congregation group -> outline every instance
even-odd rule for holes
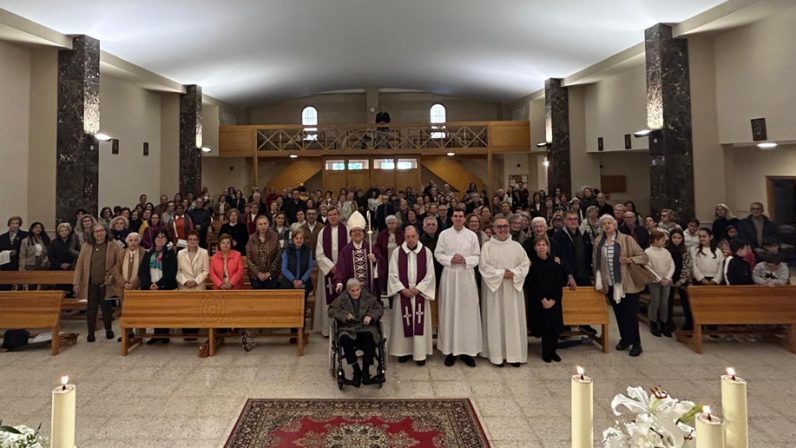
[[[711,226],[665,209],[657,216],[639,214],[633,202],[609,204],[606,195],[587,186],[570,197],[563,190],[531,192],[520,183],[490,194],[471,183],[466,192],[455,192],[447,185],[438,186],[432,181],[421,191],[372,188],[366,190],[308,191],[302,185],[292,191],[256,190],[248,196],[233,187],[215,197],[205,189],[200,195],[161,196],[155,205],[144,194],[133,207],[104,207],[95,218],[94,211],[77,210],[74,225],[62,221],[51,237],[40,221],[23,230],[20,216],[7,219],[8,232],[0,235],[0,253],[7,253],[0,270],[75,270],[70,294],[87,301],[88,342],[94,342],[98,311],[101,307],[106,337],[112,340],[112,298],[123,299],[126,290],[241,289],[246,282],[254,289],[292,288],[305,290],[305,300],[314,291],[313,328],[328,337],[332,320],[337,322],[337,338],[354,373],[350,384],[370,383],[374,349],[383,336],[375,324],[383,316],[382,297],[392,298],[389,353],[403,363],[413,359],[420,366],[433,352],[430,300],[437,302],[437,346],[449,367],[459,360],[474,368],[477,355],[500,367],[509,364],[518,367],[528,360],[528,335],[540,337],[544,362],[561,361],[556,349],[564,326],[562,311],[563,288],[593,287],[602,292],[614,310],[621,338],[616,348],[638,357],[642,352],[638,320],[641,292],[648,292],[650,331],[656,337],[672,337],[675,295],[679,297],[685,319],[682,329],[691,329],[688,288],[704,285],[783,285],[789,283],[789,270],[779,251],[776,225],[765,216],[762,203],[752,203],[748,217],[736,219],[725,204],[717,204]],[[169,338],[153,338],[147,344],[168,343]],[[355,351],[365,352],[361,366]]]

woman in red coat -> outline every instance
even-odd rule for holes
[[[210,271],[209,275],[214,285],[214,289],[243,289],[243,283],[245,272],[244,264],[241,256],[239,252],[231,249],[232,245],[232,237],[228,234],[224,234],[219,237],[218,246],[220,250],[211,257],[210,264]]]

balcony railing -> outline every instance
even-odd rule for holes
[[[326,154],[330,152],[372,150],[407,152],[443,152],[447,150],[469,150],[474,153],[484,153],[489,149],[508,151],[528,150],[530,146],[530,127],[528,121],[507,121],[503,122],[451,122],[436,124],[377,124],[330,126],[270,125],[222,126],[219,133],[220,155],[233,157],[242,156],[277,156],[282,151],[305,151],[309,154]]]

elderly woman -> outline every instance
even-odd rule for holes
[[[127,237],[125,242],[128,248],[117,251],[116,262],[112,273],[115,291],[120,298],[124,300],[124,293],[128,290],[137,290],[140,288],[139,269],[145,254],[145,250],[141,245],[141,236],[136,232],[131,232]]]
[[[592,242],[602,233],[601,229],[599,225],[599,207],[592,205],[586,209],[586,215],[580,224],[580,229],[582,233],[589,236]]]
[[[167,247],[169,239],[166,229],[160,229],[155,234],[153,248],[146,252],[141,261],[139,267],[140,286],[142,290],[173,290],[177,288],[176,274],[177,274],[177,258],[175,252]],[[165,344],[169,343],[169,338],[154,338],[147,341],[148,346],[159,342]],[[154,334],[168,334],[170,329],[155,329]]]
[[[380,342],[382,336],[376,323],[381,317],[383,313],[381,302],[375,297],[363,289],[362,285],[358,280],[351,278],[346,283],[346,291],[342,293],[330,304],[328,312],[329,317],[336,320],[338,325],[337,337],[347,363],[352,366],[353,376],[351,380],[345,379],[346,383],[358,388],[362,383],[370,385],[374,382],[370,375],[370,367],[373,361],[376,344]],[[358,364],[357,350],[363,350],[362,366]]]
[[[643,277],[644,267],[649,261],[648,256],[632,237],[618,232],[617,227],[617,222],[613,216],[605,214],[598,220],[603,233],[595,242],[593,253],[593,267],[596,281],[595,288],[606,295],[614,310],[621,338],[615,349],[622,351],[630,347],[629,355],[634,357],[639,356],[642,352],[638,321],[640,293],[646,285],[637,282]],[[631,276],[631,269],[642,271],[642,275]],[[652,277],[651,272],[647,277]]]
[[[233,240],[233,249],[239,251],[243,257],[247,254],[246,248],[249,237],[248,229],[245,223],[240,222],[240,214],[238,210],[234,208],[228,210],[228,222],[224,223],[220,228],[219,235],[223,234],[227,234],[231,236]]]
[[[97,219],[92,216],[84,213],[76,223],[75,231],[75,235],[77,236],[79,246],[81,246],[85,243],[91,238],[93,225],[97,223]]]
[[[29,229],[28,236],[21,241],[19,253],[19,271],[46,270],[49,266],[47,256],[48,248],[51,241],[41,222],[34,222]]]
[[[178,290],[206,290],[205,281],[209,274],[209,256],[206,249],[199,247],[199,232],[192,230],[186,234],[187,247],[177,253],[177,260],[178,268],[176,278]],[[198,329],[192,328],[186,328],[183,332],[187,334],[194,334],[198,333]],[[196,340],[194,338],[186,338],[186,341]],[[238,227],[244,227],[241,223]]]
[[[219,250],[212,257],[210,261],[210,270],[209,275],[214,285],[215,289],[227,290],[232,289],[242,289],[245,270],[244,264],[241,256],[239,252],[232,249],[232,238],[228,235],[224,234],[219,237],[218,244]]]
[[[246,249],[247,256],[246,265],[253,289],[277,289],[280,266],[280,241],[277,233],[269,229],[269,220],[267,216],[262,215],[257,218],[255,232],[250,236]]]
[[[123,216],[117,216],[111,220],[110,234],[112,239],[115,240],[120,247],[126,247],[125,243],[127,236],[131,232],[129,228],[129,223],[128,219]]]
[[[94,342],[98,307],[102,307],[102,315],[107,339],[113,339],[114,335],[112,328],[112,306],[106,299],[115,296],[112,278],[112,273],[115,266],[117,246],[111,242],[104,225],[97,223],[92,227],[92,235],[82,247],[76,264],[73,279],[73,286],[74,296],[87,301],[87,323],[88,329],[87,342]]]
[[[49,246],[47,251],[47,255],[50,270],[71,270],[79,255],[80,249],[80,244],[76,235],[72,231],[71,224],[64,222],[57,226],[56,237]]]

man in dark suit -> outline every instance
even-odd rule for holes
[[[644,227],[637,225],[637,217],[634,211],[625,211],[623,215],[623,220],[618,229],[620,232],[633,237],[642,249],[649,247],[649,233]]]
[[[754,251],[757,258],[761,259],[764,251],[762,249],[764,243],[769,241],[773,242],[777,242],[777,226],[764,213],[764,205],[759,202],[755,202],[750,205],[750,210],[751,214],[746,218],[739,221],[737,228],[742,238],[746,240]]]
[[[568,275],[568,286],[572,287],[579,286],[591,286],[591,280],[592,270],[591,266],[592,252],[592,244],[589,237],[583,235],[580,231],[578,223],[578,214],[574,211],[568,211],[565,216],[564,223],[564,227],[556,231],[553,238],[559,248],[560,260]]]
[[[5,271],[17,271],[19,268],[19,252],[22,239],[27,238],[27,232],[21,230],[22,220],[20,216],[12,216],[7,220],[8,231],[0,236],[0,252],[5,251],[11,251],[10,258],[10,262],[0,266],[0,270]],[[10,290],[12,285],[0,285],[0,290]]]

